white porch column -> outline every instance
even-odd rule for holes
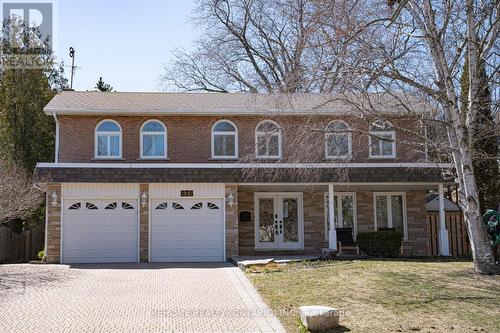
[[[444,200],[444,189],[443,184],[439,184],[438,190],[439,204],[439,247],[440,255],[445,256],[449,256],[450,254],[449,249],[449,245],[448,232],[446,228],[446,220]]]
[[[337,250],[337,238],[334,219],[334,193],[333,184],[329,184],[328,201],[329,224],[329,249],[332,250]]]

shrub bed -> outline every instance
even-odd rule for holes
[[[400,249],[403,236],[401,232],[397,231],[378,231],[374,232],[369,232],[359,233],[357,236],[356,241],[361,251],[370,256],[383,257],[397,257],[400,253]]]

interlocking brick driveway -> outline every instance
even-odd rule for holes
[[[283,327],[263,302],[251,284],[239,269],[229,264],[167,265],[163,264],[61,265],[0,265],[0,332],[190,332],[284,332]]]

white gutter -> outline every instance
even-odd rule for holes
[[[277,168],[292,168],[297,169],[306,168],[310,169],[327,168],[414,168],[421,168],[425,169],[434,168],[448,168],[452,165],[448,163],[383,163],[375,162],[373,163],[37,163],[37,168],[113,168],[136,169],[170,169],[174,168],[195,169],[199,168],[214,169],[233,169],[256,168],[264,169]]]
[[[56,164],[57,163],[59,162],[59,123],[58,118],[56,112],[53,112],[52,114],[54,118],[56,124],[55,143],[55,156],[54,160]]]

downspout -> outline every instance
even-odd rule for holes
[[[55,141],[55,157],[54,162],[57,163],[59,162],[59,123],[57,115],[54,111],[53,114],[52,114],[54,118],[56,126]]]

